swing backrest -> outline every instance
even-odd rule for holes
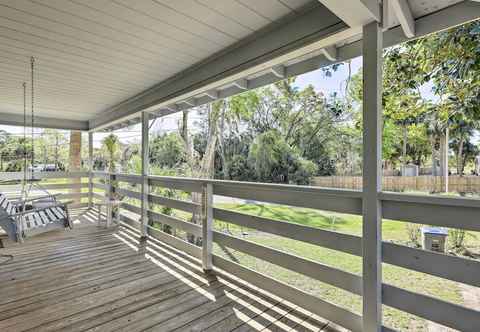
[[[15,205],[2,193],[0,193],[0,226],[7,234],[11,240],[16,240],[16,226],[11,216],[17,212]]]

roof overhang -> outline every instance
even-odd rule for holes
[[[256,49],[270,39],[282,38],[289,39],[293,30],[299,27],[319,28],[315,21],[319,21],[326,13],[323,5],[320,10],[306,15],[269,32],[262,37],[237,47],[235,51],[251,54],[251,61],[240,61],[235,52],[227,53],[162,83],[155,87],[111,109],[103,115],[89,122],[90,130],[104,130],[117,129],[139,121],[139,112],[148,111],[157,116],[163,116],[191,108],[191,104],[181,102],[187,100],[194,100],[196,106],[240,93],[248,89],[255,89],[288,77],[296,76],[326,66],[361,56],[362,52],[361,27],[348,27],[342,23],[333,23],[304,38],[298,39],[282,48],[276,49],[272,44],[269,52],[255,53]],[[480,2],[465,1],[414,19],[409,24],[415,27],[413,36],[407,32],[405,24],[401,24],[402,18],[398,20],[399,25],[384,30],[384,44],[385,48],[478,19],[480,15]],[[246,87],[239,87],[238,80],[244,80]],[[405,12],[399,13],[393,12],[389,15],[405,15]],[[219,70],[219,64],[224,64],[223,70]],[[375,19],[374,15],[370,15],[370,21]]]

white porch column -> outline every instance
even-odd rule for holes
[[[141,237],[147,237],[148,215],[148,201],[149,187],[148,183],[149,165],[149,124],[150,114],[146,112],[142,112],[142,151],[142,165],[141,169],[142,173],[142,190],[141,213]]]
[[[88,158],[89,176],[88,189],[89,193],[88,198],[88,208],[91,209],[93,205],[93,132],[89,132],[88,135]]]
[[[382,297],[381,291],[382,287],[381,248],[382,235],[381,228],[382,219],[381,210],[381,204],[378,195],[382,188],[382,169],[381,165],[382,149],[382,35],[382,28],[378,22],[368,23],[363,28],[363,242],[363,332],[381,331],[382,319],[381,301]]]

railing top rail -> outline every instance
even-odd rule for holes
[[[305,186],[301,185],[279,184],[270,183],[248,182],[225,180],[205,179],[185,177],[179,177],[161,176],[149,175],[148,178],[154,180],[173,181],[194,183],[207,184],[212,184],[215,186],[232,186],[255,189],[284,191],[293,191],[326,195],[347,197],[352,198],[362,198],[362,192],[357,190],[345,189],[336,189],[319,187]]]

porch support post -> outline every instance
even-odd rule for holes
[[[93,205],[93,132],[89,132],[88,135],[88,162],[89,172],[88,193],[89,191],[88,200],[88,208],[91,209]]]
[[[212,229],[213,225],[213,186],[210,182],[203,185],[202,202],[202,266],[204,271],[212,271],[212,261],[213,239],[213,233]]]
[[[382,169],[381,165],[382,145],[382,28],[378,22],[373,22],[363,26],[363,236],[362,240],[363,254],[363,332],[381,331],[382,321],[382,270],[381,243],[382,239],[381,226],[382,221],[381,202],[378,195],[382,188]]]
[[[148,202],[149,186],[148,182],[149,166],[149,125],[150,113],[146,112],[142,112],[142,165],[141,169],[142,173],[142,189],[141,212],[141,235],[144,239],[147,235],[148,217]]]

